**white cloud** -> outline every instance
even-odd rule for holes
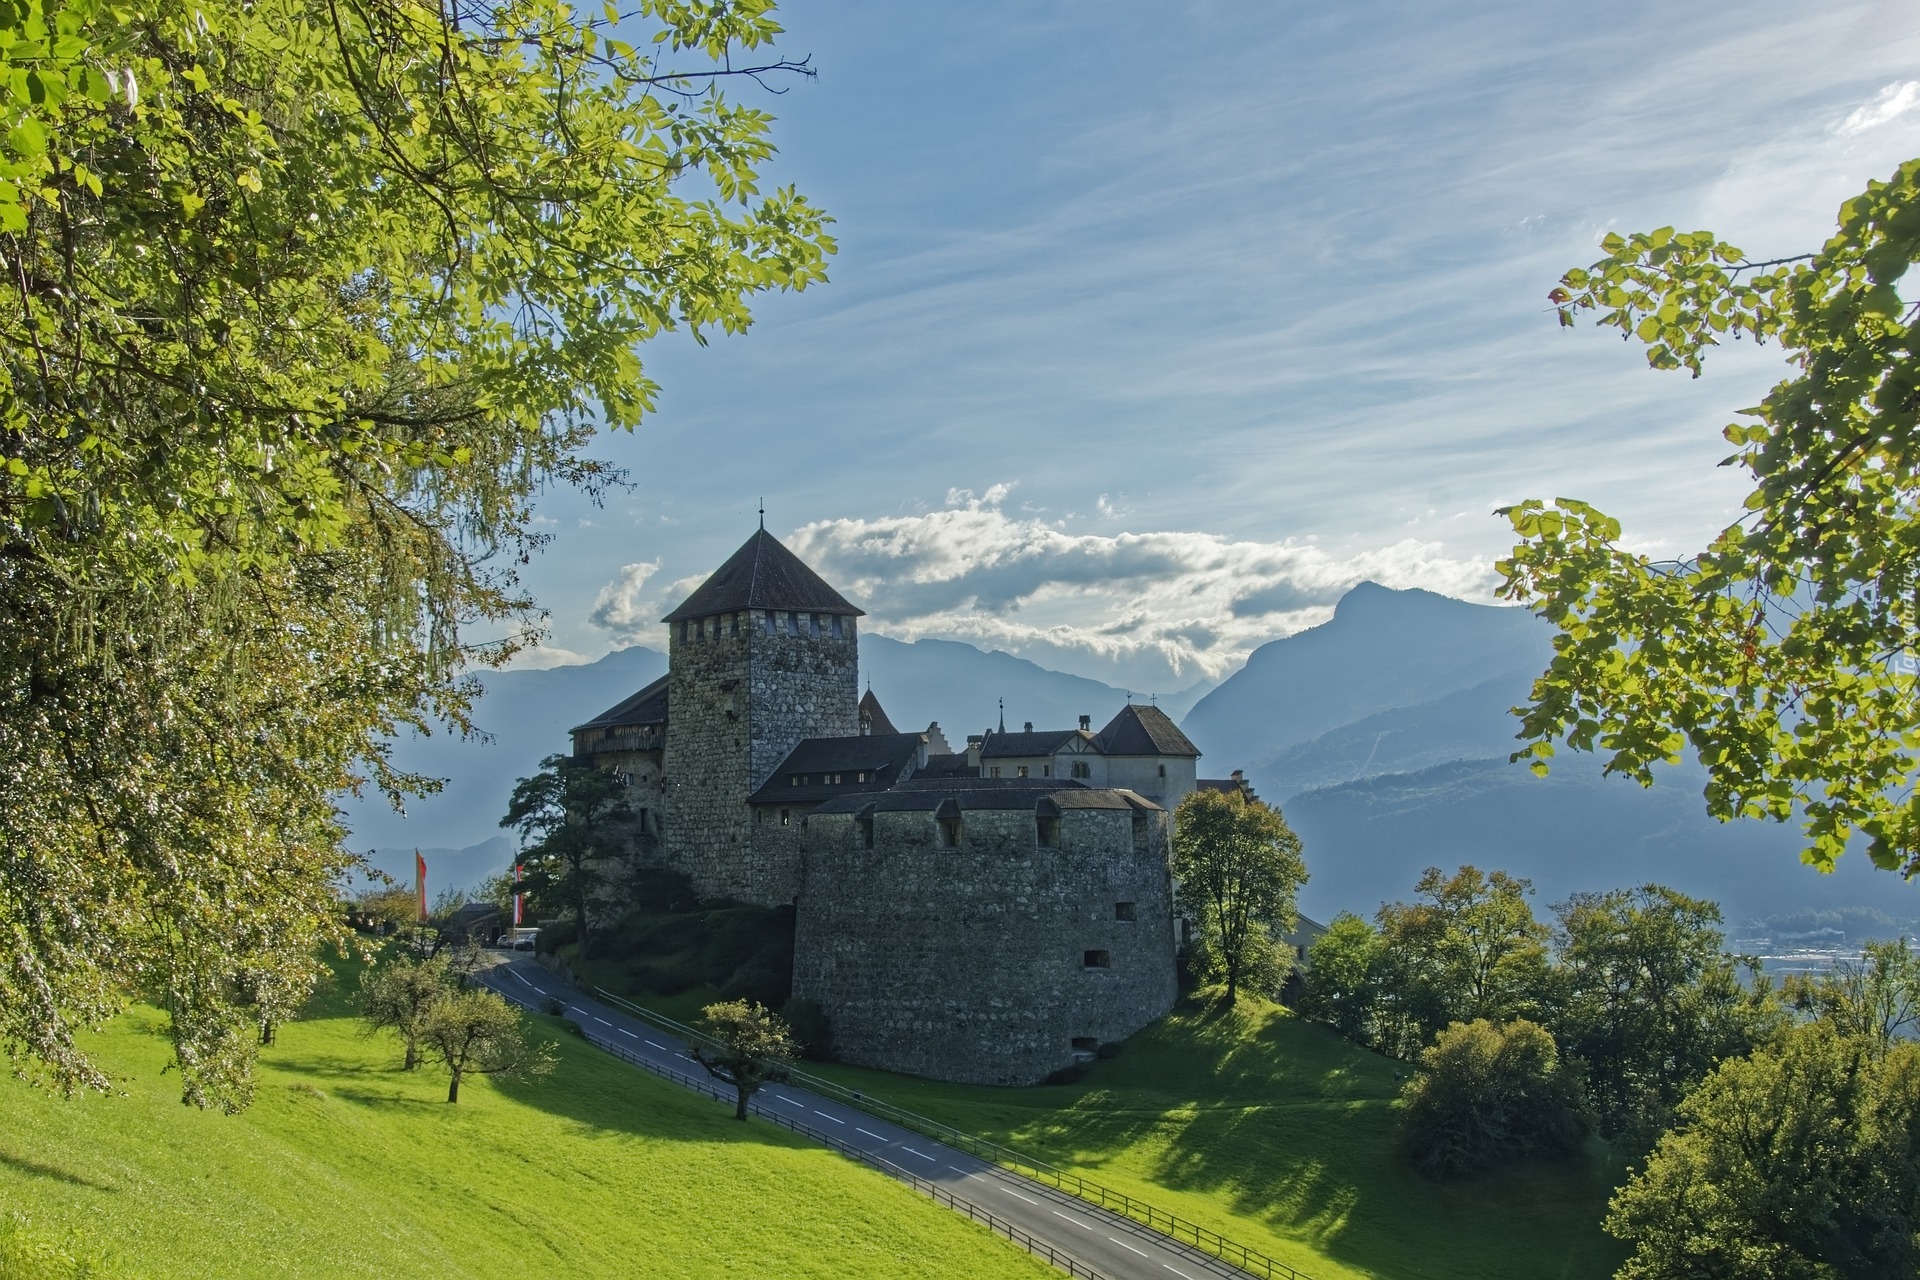
[[[1836,127],[1837,132],[1846,136],[1856,135],[1893,121],[1920,104],[1920,81],[1908,80],[1888,84],[1877,93],[1873,99],[1857,108]]]
[[[1003,648],[1040,662],[1149,688],[1172,688],[1231,670],[1257,644],[1323,621],[1340,595],[1363,579],[1394,587],[1418,586],[1455,596],[1489,599],[1494,577],[1487,560],[1452,555],[1442,544],[1408,538],[1383,547],[1337,555],[1309,541],[1260,542],[1189,530],[1087,535],[1058,522],[1010,514],[1001,507],[1010,485],[996,485],[977,497],[971,490],[953,489],[943,510],[899,516],[818,521],[800,528],[789,542],[794,551],[871,612],[875,627],[904,639],[938,636]]]
[[[519,650],[505,665],[505,670],[544,670],[558,667],[583,664],[595,661],[595,656],[577,652],[560,646],[536,644]]]
[[[617,640],[630,641],[641,639],[653,629],[663,611],[643,594],[646,581],[661,568],[658,561],[627,564],[621,567],[618,577],[601,588],[595,599],[590,619],[595,626],[613,633]]]

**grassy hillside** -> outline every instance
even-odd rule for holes
[[[613,1060],[549,1026],[560,1061],[552,1077],[526,1084],[467,1083],[458,1106],[446,1106],[444,1076],[399,1071],[392,1043],[362,1039],[337,994],[267,1051],[254,1108],[235,1118],[182,1108],[157,1012],[137,1009],[95,1040],[123,1093],[67,1102],[0,1079],[0,1221],[0,1280],[39,1273],[16,1262],[34,1247],[109,1258],[117,1275],[247,1280],[263,1277],[554,1277],[559,1276],[1040,1277],[1054,1273],[1005,1242],[872,1172],[763,1123],[737,1124],[726,1110]]]
[[[1532,1165],[1462,1184],[1430,1184],[1405,1169],[1394,1151],[1396,1065],[1271,1005],[1248,1009],[1224,1016],[1186,1007],[1139,1035],[1077,1085],[1011,1089],[948,1085],[839,1066],[817,1069],[877,1097],[1027,1151],[1210,1227],[1324,1280],[1348,1277],[1599,1280],[1610,1275],[1625,1254],[1598,1229],[1613,1173],[1598,1154],[1584,1163]]]

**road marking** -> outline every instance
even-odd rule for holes
[[[594,1015],[594,1020],[604,1025],[610,1026],[614,1025],[607,1020],[596,1015]]]
[[[924,1160],[931,1162],[935,1162],[935,1157],[925,1154],[903,1144],[902,1149]]]
[[[1089,1230],[1094,1230],[1090,1224],[1078,1220],[1055,1209],[1053,1212],[1054,1216],[1060,1217],[1071,1224]]]
[[[856,1126],[856,1131],[884,1143],[890,1141],[881,1135]]]
[[[627,1035],[632,1038],[639,1038],[637,1034],[625,1028],[617,1028],[621,1033]]]
[[[1169,1264],[1163,1264],[1164,1268],[1183,1278],[1183,1280],[1194,1280],[1192,1277]]]
[[[1108,1237],[1110,1241],[1142,1257],[1149,1257],[1146,1253],[1138,1249],[1115,1237]]]
[[[947,1168],[951,1171],[970,1177],[975,1175],[971,1171],[960,1168],[956,1166],[948,1165]]]
[[[795,1100],[776,1094],[774,1097],[781,1102],[802,1109],[806,1109],[804,1104]]]
[[[998,1187],[1005,1192],[1031,1204],[1037,1205],[1039,1202],[1021,1193],[1002,1185]]]
[[[822,1116],[836,1123],[844,1124],[846,1122],[838,1117],[815,1108],[814,1114]]]
[[[668,1046],[649,1040],[643,1040],[649,1046],[662,1051],[668,1051]]]

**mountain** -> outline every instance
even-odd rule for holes
[[[664,654],[631,646],[592,663],[544,669],[480,673],[484,693],[473,713],[482,738],[405,735],[393,744],[397,766],[450,780],[440,793],[408,802],[406,816],[397,814],[377,795],[344,802],[353,848],[391,850],[411,884],[411,849],[428,845],[457,857],[501,833],[497,825],[515,781],[536,771],[543,756],[569,750],[568,731],[666,673]],[[953,746],[997,723],[998,701],[1004,697],[1006,721],[1014,727],[1029,720],[1042,727],[1071,728],[1084,713],[1100,727],[1124,705],[1126,693],[1094,680],[1053,671],[1003,652],[986,652],[958,641],[922,640],[910,644],[869,633],[860,638],[862,672],[896,726],[910,732],[938,719]],[[1176,718],[1212,687],[1205,681],[1159,702]],[[430,888],[453,883],[435,878],[430,865]]]
[[[430,902],[449,890],[472,892],[485,880],[504,871],[511,865],[517,842],[508,835],[500,834],[466,848],[428,847],[383,847],[370,850],[369,861],[373,868],[389,876],[401,887],[410,887],[414,884],[416,852],[425,859],[427,866],[427,884]]]
[[[1524,611],[1467,603],[1416,590],[1396,591],[1368,583],[1349,591],[1325,625],[1261,646],[1238,673],[1200,701],[1181,725],[1218,772],[1240,763],[1263,797],[1280,804],[1305,843],[1311,876],[1301,908],[1318,920],[1347,909],[1369,916],[1383,901],[1407,899],[1425,866],[1499,868],[1533,880],[1541,910],[1572,892],[1630,886],[1652,880],[1721,902],[1731,922],[1808,908],[1881,906],[1901,917],[1920,915],[1920,893],[1851,853],[1826,877],[1798,862],[1799,828],[1751,821],[1720,824],[1705,815],[1701,794],[1705,773],[1694,765],[1664,771],[1652,789],[1602,775],[1598,758],[1562,751],[1546,779],[1507,761],[1519,723],[1508,710],[1525,701],[1531,681],[1551,659],[1551,629]]]
[[[1525,685],[1551,659],[1551,628],[1523,610],[1472,604],[1420,590],[1398,591],[1363,582],[1340,599],[1330,622],[1257,648],[1242,669],[1199,701],[1181,725],[1217,770],[1227,761],[1256,773],[1278,759],[1288,748],[1377,714],[1426,703],[1501,679]]]

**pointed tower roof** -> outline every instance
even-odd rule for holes
[[[863,731],[874,736],[891,735],[898,732],[882,708],[877,698],[869,687],[858,704],[859,715],[864,727]]]
[[[1121,756],[1180,756],[1199,757],[1201,753],[1164,712],[1154,706],[1127,704],[1094,739],[1103,754]]]
[[[667,623],[747,609],[785,610],[864,617],[864,612],[851,604],[762,527],[680,605],[662,620]]]

